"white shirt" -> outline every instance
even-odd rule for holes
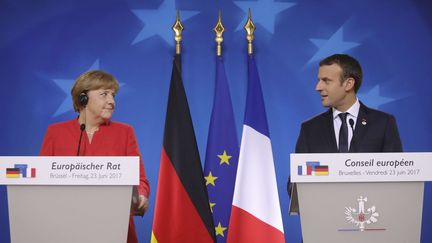
[[[350,148],[350,144],[353,136],[353,132],[356,126],[357,119],[360,107],[360,104],[358,99],[356,99],[356,102],[346,111],[347,115],[346,119],[348,127],[348,149]],[[338,115],[343,112],[337,110],[337,109],[333,108],[333,122],[337,146],[339,146],[339,136],[340,128],[342,124],[342,122]],[[354,122],[352,128],[349,121],[351,118]]]

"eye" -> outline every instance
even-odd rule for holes
[[[322,81],[326,84],[328,84],[331,80],[327,78],[323,78]]]

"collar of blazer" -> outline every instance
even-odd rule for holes
[[[337,153],[338,151],[338,149],[336,141],[334,128],[333,119],[333,115],[332,108],[330,108],[325,114],[324,112],[324,117],[323,130],[326,131],[326,136],[327,144],[328,144],[330,148],[329,148],[333,153]]]
[[[357,152],[358,150],[357,148],[359,144],[367,130],[367,124],[368,118],[369,108],[365,106],[362,102],[360,102],[360,106],[359,113],[357,118],[356,125],[354,131],[353,136],[351,140],[349,152]]]

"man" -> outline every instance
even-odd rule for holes
[[[335,54],[322,60],[319,65],[318,82],[315,89],[320,94],[322,103],[324,107],[330,107],[327,111],[316,116],[302,123],[300,133],[296,145],[295,153],[317,153],[360,152],[402,152],[402,146],[398,130],[395,119],[392,115],[376,110],[367,107],[359,101],[356,94],[360,87],[362,82],[362,70],[358,61],[349,55],[341,54]],[[292,185],[289,179],[288,184],[288,192],[291,197],[292,190]]]
[[[320,95],[323,106],[331,108],[329,110],[316,116],[302,124],[296,147],[296,153],[326,153],[349,152],[402,152],[402,146],[398,130],[395,119],[392,115],[376,110],[367,107],[359,101],[356,95],[362,83],[362,70],[358,61],[349,55],[341,54],[334,54],[321,61],[319,65],[318,82],[315,89]]]

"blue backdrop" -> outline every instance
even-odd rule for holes
[[[151,185],[150,209],[143,219],[136,219],[140,242],[148,242],[150,237],[169,82],[174,48],[171,27],[175,18],[175,9],[179,8],[185,30],[183,36],[183,76],[202,161],[204,157],[214,89],[215,69],[214,26],[220,8],[226,31],[224,38],[224,58],[232,96],[237,130],[240,138],[245,103],[246,83],[246,42],[243,28],[249,6],[257,26],[255,44],[256,60],[262,83],[274,153],[285,231],[287,242],[300,242],[300,226],[298,217],[289,217],[287,213],[288,202],[286,183],[289,172],[289,154],[293,152],[301,121],[323,111],[318,94],[314,91],[317,73],[317,62],[325,56],[335,53],[348,53],[358,58],[364,69],[364,83],[358,96],[368,105],[395,114],[398,123],[405,151],[432,151],[432,116],[430,112],[432,81],[430,76],[432,51],[432,3],[425,0],[408,1],[340,0],[315,1],[311,0],[267,0],[245,1],[210,0],[82,0],[67,1],[49,0],[2,0],[0,4],[0,72],[1,86],[0,155],[37,155],[48,124],[73,118],[70,88],[75,78],[84,71],[97,68],[111,72],[122,84],[117,100],[117,107],[114,119],[134,125]],[[432,185],[427,183],[425,190],[422,243],[432,242],[431,226],[432,222]],[[9,242],[7,207],[7,199],[4,187],[0,187],[0,242]]]

